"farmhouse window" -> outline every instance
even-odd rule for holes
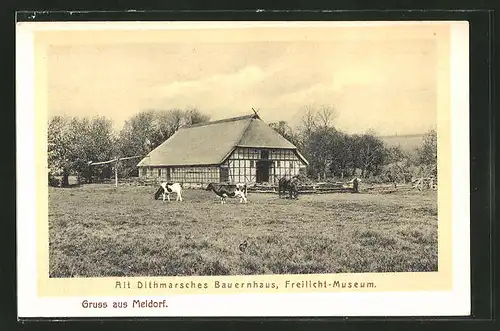
[[[267,150],[261,150],[261,159],[269,159],[269,151]]]
[[[279,167],[280,167],[280,161],[276,161],[276,166]]]
[[[289,167],[292,168],[294,167],[293,161],[290,161],[289,163]]]
[[[141,170],[142,172],[142,176],[146,176],[147,174],[147,169],[146,168],[142,168]]]
[[[161,177],[162,171],[162,170],[160,167],[158,170],[158,177]]]
[[[252,169],[255,165],[254,160],[250,160],[250,166]]]

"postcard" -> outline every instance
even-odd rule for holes
[[[18,307],[19,317],[218,316],[458,316],[470,314],[469,197],[469,41],[467,21],[322,22],[261,22],[18,22],[16,52]]]

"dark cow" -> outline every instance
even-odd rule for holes
[[[282,196],[282,192],[286,198],[286,194],[287,190],[289,194],[288,194],[290,199],[294,198],[297,199],[298,197],[298,191],[299,181],[298,177],[294,176],[295,177],[289,178],[284,177],[280,178],[278,186],[279,195],[280,199]]]
[[[240,199],[240,203],[244,202],[247,203],[247,197],[246,199],[247,191],[247,186],[244,184],[224,184],[210,183],[205,190],[209,191],[213,191],[221,200],[221,204],[225,203],[227,197],[233,198],[238,196]]]

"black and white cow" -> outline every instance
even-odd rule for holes
[[[177,194],[176,201],[182,201],[182,197],[181,193],[182,191],[182,187],[179,183],[163,182],[160,186],[156,192],[154,196],[155,200],[157,200],[162,196],[163,196],[163,200],[164,202],[166,197],[170,202],[170,194],[175,192]]]
[[[209,191],[213,191],[220,199],[223,205],[226,201],[227,197],[233,198],[238,197],[240,198],[240,203],[244,202],[247,203],[247,184],[226,184],[210,183],[205,190]]]

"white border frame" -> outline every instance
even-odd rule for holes
[[[18,314],[19,318],[38,317],[95,317],[118,316],[323,316],[460,316],[470,315],[470,265],[469,220],[470,211],[469,200],[469,149],[464,147],[469,145],[469,96],[456,90],[469,91],[469,27],[468,22],[445,22],[451,24],[451,97],[452,185],[453,193],[452,206],[453,228],[453,289],[448,292],[419,292],[282,294],[179,295],[157,298],[167,300],[168,309],[82,309],[81,300],[131,301],[138,298],[116,297],[86,298],[38,298],[36,291],[36,280],[37,270],[35,221],[36,212],[34,204],[30,205],[25,201],[36,201],[33,186],[35,181],[34,108],[34,32],[44,30],[84,30],[101,29],[150,30],[170,28],[190,28],[204,25],[200,22],[170,24],[166,26],[157,22],[121,22],[89,23],[18,23],[16,28],[16,60],[17,108],[16,117],[17,159],[17,177],[17,216]],[[416,23],[412,22],[250,22],[217,22],[217,28],[235,28],[259,25],[266,26],[325,26],[325,24],[337,26],[390,24],[394,25]]]

